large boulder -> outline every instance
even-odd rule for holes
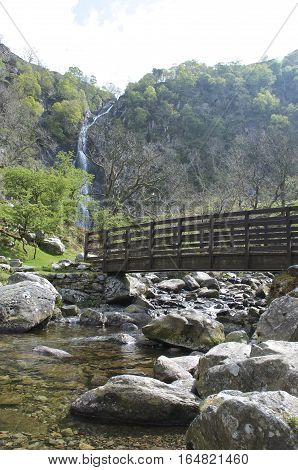
[[[257,344],[253,344],[251,350],[250,357],[255,357],[271,355],[280,354],[286,356],[290,358],[298,358],[298,342],[276,341],[270,340],[265,342]]]
[[[291,295],[287,295],[273,300],[269,307],[261,316],[256,329],[257,336],[259,341],[273,340],[294,341],[298,341],[298,299]]]
[[[7,285],[0,287],[0,333],[19,333],[28,331],[38,326],[42,326],[48,322],[54,312],[56,296],[51,290],[37,282],[24,281],[19,283]]]
[[[178,292],[185,287],[185,282],[181,279],[168,279],[170,280],[165,280],[157,284],[156,283],[156,287],[162,290],[172,292]]]
[[[58,237],[49,237],[51,238],[46,238],[40,241],[38,245],[41,250],[49,254],[54,255],[62,255],[65,251],[65,246],[62,242]]]
[[[238,391],[223,391],[206,399],[201,406],[201,412],[191,424],[186,435],[186,445],[188,449],[209,450],[247,450],[268,449],[272,450],[287,449],[297,449],[298,443],[298,438],[296,425],[298,417],[298,399],[283,391],[262,392],[242,393]]]
[[[195,309],[184,309],[186,310],[173,311],[162,317],[154,320],[143,328],[143,333],[147,338],[175,346],[186,348],[192,350],[196,350],[207,351],[215,345],[224,341],[224,331],[222,324],[212,319],[205,314]]]
[[[32,273],[26,272],[14,272],[9,278],[7,282],[7,284],[15,284],[26,281],[35,282],[39,283],[40,284],[49,290],[55,295],[56,299],[56,300],[60,300],[62,298],[61,296],[53,285],[46,279],[42,277]]]
[[[219,364],[203,370],[203,373],[198,373],[198,377],[196,383],[196,388],[200,397],[206,397],[212,394],[218,393],[222,390],[239,390],[244,392],[255,391],[268,391],[283,390],[295,396],[298,394],[298,375],[297,358],[291,358],[278,354],[258,357],[252,357],[242,360],[232,360],[227,359]],[[200,370],[201,364],[198,365]]]
[[[199,411],[199,399],[191,393],[186,391],[182,391],[177,387],[163,383],[152,378],[129,375],[121,375],[123,376],[112,377],[104,386],[88,391],[78,398],[71,406],[71,412],[75,414],[97,419],[100,423],[120,423],[143,424],[171,426],[189,424],[195,417]]]
[[[218,345],[209,350],[206,354],[199,359],[196,375],[202,379],[204,375],[212,367],[216,365],[222,364],[228,361],[234,361],[243,360],[249,357],[251,352],[251,346],[242,343],[234,342],[226,342]]]
[[[204,272],[195,272],[191,274],[193,275],[192,276],[199,285],[200,285],[205,281],[212,278],[211,277],[209,274],[208,274]]]
[[[111,276],[107,276],[105,283],[104,296],[105,301],[110,304],[126,304],[133,301],[136,298],[143,295],[147,293],[147,286],[141,281],[136,277],[131,276],[127,274],[125,275]]]
[[[154,365],[154,377],[157,379],[167,383],[170,383],[177,380],[184,380],[192,378],[191,374],[180,365],[172,359],[164,356],[159,356]]]

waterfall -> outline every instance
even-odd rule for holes
[[[75,163],[76,168],[82,169],[88,172],[88,168],[87,147],[87,137],[89,128],[101,117],[108,113],[114,105],[110,102],[94,114],[88,109],[83,122],[81,128],[78,139],[77,150],[76,158]],[[81,190],[81,194],[85,196],[86,202],[82,202],[79,207],[80,214],[80,218],[78,224],[81,227],[86,229],[90,228],[91,224],[90,214],[86,203],[88,200],[88,196],[90,192],[90,188],[89,184],[84,184]]]

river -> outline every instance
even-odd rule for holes
[[[111,333],[95,327],[88,327],[73,323],[51,323],[47,330],[31,332],[20,335],[1,335],[0,340],[0,449],[77,449],[81,448],[112,449],[184,449],[184,428],[119,425],[105,425],[71,416],[68,411],[72,401],[86,390],[92,388],[106,377],[127,373],[153,375],[152,365],[158,355],[176,356],[181,354],[177,350],[136,346],[132,344],[122,346],[99,340],[104,336]],[[39,344],[66,350],[75,356],[73,360],[66,362],[34,353],[31,350]],[[100,338],[92,340],[96,335]]]

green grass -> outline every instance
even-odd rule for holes
[[[36,255],[36,259],[34,259],[34,248],[30,246],[26,246],[26,250],[28,251],[28,255],[25,254],[20,243],[17,242],[14,248],[9,248],[0,248],[0,255],[11,258],[18,258],[22,260],[24,264],[32,266],[39,269],[44,268],[50,268],[52,264],[57,262],[63,259],[67,259],[74,260],[77,254],[81,251],[79,247],[76,249],[73,248],[67,249],[63,255],[54,256],[41,251],[38,247]]]

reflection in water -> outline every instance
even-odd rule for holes
[[[184,448],[184,428],[171,428],[123,425],[103,425],[70,416],[68,411],[71,403],[77,396],[111,376],[128,373],[152,375],[152,365],[155,358],[163,353],[163,349],[140,348],[133,344],[121,346],[104,341],[100,341],[100,337],[111,333],[98,328],[81,326],[76,324],[51,324],[47,330],[19,335],[0,335],[0,449],[24,448],[41,449],[77,449],[87,444],[98,449],[129,449]],[[73,360],[65,362],[50,357],[34,354],[32,350],[38,344],[65,350],[75,356]],[[166,355],[177,355],[177,351],[167,349]],[[99,336],[98,341],[87,339]]]

